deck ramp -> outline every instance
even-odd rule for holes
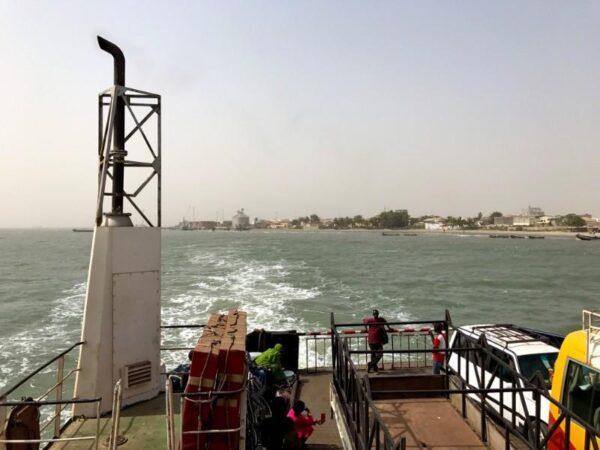
[[[487,448],[462,417],[445,398],[421,398],[417,399],[375,400],[375,402],[395,441],[402,436],[406,438],[407,448],[416,448],[436,450],[457,449],[483,449]]]

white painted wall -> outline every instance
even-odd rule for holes
[[[102,397],[101,412],[110,412],[114,382],[124,376],[124,366],[143,361],[150,361],[152,366],[152,380],[148,383],[128,390],[124,379],[123,406],[158,395],[160,380],[160,267],[161,241],[160,228],[112,227],[95,227],[82,330],[82,340],[86,343],[81,347],[74,395],[79,398]],[[74,405],[74,415],[95,416],[95,405]]]

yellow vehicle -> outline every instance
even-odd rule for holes
[[[559,355],[555,363],[552,384],[551,397],[564,405],[576,418],[562,418],[560,425],[552,435],[548,447],[552,450],[594,448],[593,439],[600,446],[600,412],[600,312],[583,311],[583,328],[567,335],[560,349]],[[550,427],[561,418],[561,413],[558,407],[551,403],[548,422]]]

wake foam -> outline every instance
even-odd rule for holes
[[[86,288],[86,283],[78,283],[63,292],[63,296],[54,301],[46,318],[30,326],[28,329],[15,334],[0,343],[0,389],[17,380],[45,361],[79,340],[84,299]],[[50,373],[55,369],[52,365],[44,371]]]

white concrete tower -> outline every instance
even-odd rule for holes
[[[160,386],[160,304],[161,224],[160,201],[161,191],[160,96],[125,87],[125,59],[119,47],[98,36],[99,46],[114,57],[114,86],[99,95],[100,116],[99,121],[99,186],[96,219],[89,270],[82,330],[82,340],[75,386],[75,397],[82,399],[102,397],[101,413],[110,412],[114,384],[121,378],[123,389],[123,406],[157,396]],[[152,224],[137,203],[136,197],[154,178],[157,186],[157,214],[156,227]],[[142,134],[151,156],[149,162],[128,161],[124,143],[136,133]],[[132,193],[125,191],[124,176],[125,168],[133,166],[152,170],[147,179]],[[129,215],[122,208],[126,198],[149,226],[134,227]],[[91,404],[75,404],[74,415],[95,416],[95,406]],[[156,114],[156,130],[144,133],[142,127]],[[125,111],[133,122],[131,131],[125,136]],[[102,213],[106,196],[111,198],[112,208],[110,213]],[[112,192],[106,192],[106,183],[108,176],[112,181]],[[146,107],[143,120],[139,120],[135,113]],[[153,146],[148,136],[155,140]]]

